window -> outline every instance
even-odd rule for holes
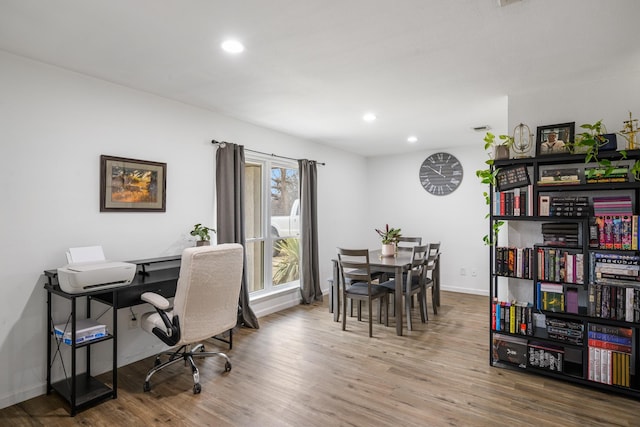
[[[277,161],[272,159],[247,158],[245,166],[245,226],[247,257],[247,280],[249,292],[254,294],[265,293],[299,284],[299,238],[300,232],[299,199],[299,174],[296,162]]]

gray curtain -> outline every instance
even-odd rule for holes
[[[316,162],[304,159],[298,161],[300,177],[300,216],[301,226],[300,249],[301,262],[300,281],[301,294],[303,303],[309,304],[315,301],[323,301],[319,278],[318,245],[317,216],[317,169]]]
[[[245,165],[244,146],[228,143],[219,144],[216,154],[216,184],[217,206],[217,243],[239,243],[245,246],[244,217],[244,171]],[[246,275],[247,268],[246,251],[245,247],[244,267],[241,290],[239,300],[238,324],[251,328],[259,329],[258,320],[250,306]]]

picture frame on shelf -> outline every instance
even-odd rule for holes
[[[542,126],[537,126],[536,149],[536,156],[540,156],[562,154],[566,154],[570,152],[567,143],[574,141],[575,127],[575,121],[566,123]]]
[[[102,155],[100,155],[100,212],[166,212],[166,163]]]

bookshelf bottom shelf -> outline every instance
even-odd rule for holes
[[[71,415],[75,415],[77,409],[92,404],[111,397],[115,397],[115,392],[112,388],[85,373],[76,375],[73,379],[76,387],[76,397],[75,402],[72,401],[71,392],[71,379],[65,379],[51,384],[51,388],[69,403],[71,408]]]

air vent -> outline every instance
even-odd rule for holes
[[[487,131],[491,129],[492,128],[488,125],[483,125],[485,126],[479,126],[471,128],[475,131]]]

